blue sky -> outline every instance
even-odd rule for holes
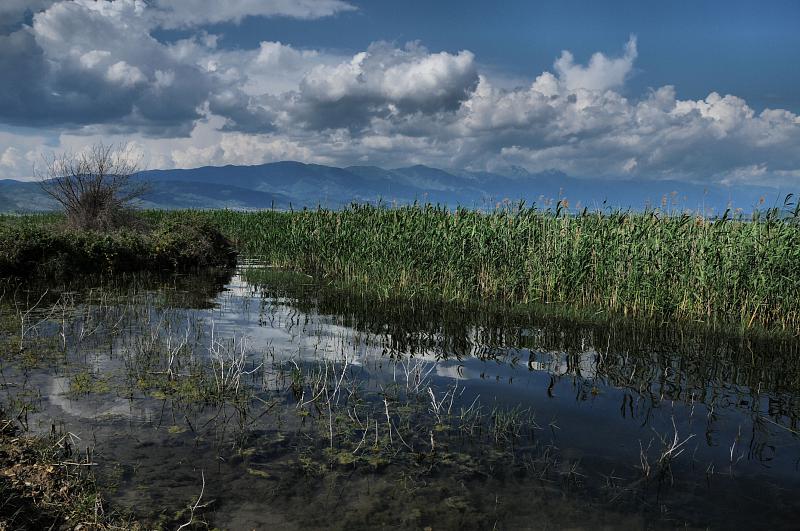
[[[204,0],[7,0],[0,7],[0,177],[26,178],[32,162],[44,150],[78,149],[99,139],[130,142],[140,149],[150,167],[190,167],[208,164],[251,164],[288,159],[339,165],[364,164],[391,166],[421,163],[442,167],[505,172],[514,165],[533,172],[554,169],[585,178],[678,179],[696,182],[775,184],[784,187],[800,184],[800,30],[800,1],[514,1],[498,2],[458,1],[230,0],[224,3]]]

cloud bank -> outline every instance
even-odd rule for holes
[[[415,41],[401,46],[380,41],[357,53],[301,49],[279,42],[263,41],[254,49],[226,48],[223,34],[211,32],[215,23],[237,23],[252,16],[308,19],[333,16],[355,10],[342,0],[290,0],[212,2],[208,0],[86,0],[21,2],[12,0],[0,7],[0,125],[0,177],[24,177],[30,174],[30,163],[41,150],[79,148],[98,139],[134,141],[149,158],[149,167],[191,167],[209,164],[252,164],[287,159],[342,165],[367,164],[391,166],[421,163],[442,167],[500,171],[516,165],[532,172],[554,169],[582,177],[672,178],[698,182],[797,184],[800,180],[800,116],[782,109],[754,110],[741,98],[712,91],[701,100],[682,100],[674,86],[663,86],[638,95],[627,94],[626,81],[636,73],[637,41],[634,36],[615,54],[597,52],[583,65],[567,50],[554,60],[552,71],[540,72],[529,85],[509,89],[482,68],[470,50],[432,51]],[[188,38],[164,42],[154,36],[162,28],[181,28]]]

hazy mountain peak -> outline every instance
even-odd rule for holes
[[[208,166],[192,169],[154,170],[140,172],[136,177],[149,181],[153,189],[144,202],[145,206],[156,208],[237,208],[243,209],[299,207],[321,205],[334,208],[342,207],[354,201],[409,203],[415,201],[439,203],[452,206],[485,207],[506,199],[514,201],[524,199],[528,204],[547,205],[558,199],[566,199],[571,207],[615,207],[641,209],[647,206],[661,206],[666,197],[668,207],[723,211],[731,204],[746,211],[758,206],[761,197],[765,197],[765,204],[771,205],[783,199],[776,190],[761,187],[704,185],[671,181],[631,181],[608,179],[573,178],[557,170],[532,173],[520,167],[510,167],[508,172],[487,172],[439,169],[420,164],[391,169],[374,166],[353,166],[342,168],[288,160],[272,163],[247,166],[228,165],[219,167]],[[55,206],[35,183],[0,179],[0,209],[21,211],[51,209]]]

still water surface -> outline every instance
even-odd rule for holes
[[[209,525],[227,529],[358,528],[458,529],[587,528],[796,528],[800,509],[800,354],[796,341],[745,339],[692,327],[617,319],[591,322],[486,309],[378,301],[317,287],[305,277],[256,268],[238,270],[233,277],[178,277],[96,301],[80,289],[74,297],[80,316],[61,337],[57,318],[52,316],[40,330],[69,344],[67,359],[30,368],[8,363],[3,368],[3,388],[8,402],[28,400],[33,404],[28,419],[31,429],[48,433],[54,425],[70,433],[75,447],[92,449],[96,472],[108,501],[156,524],[195,503],[202,489],[202,517]],[[224,344],[240,363],[240,385],[253,391],[246,405],[222,405],[139,390],[131,382],[148,376],[125,352],[146,350],[148,334],[195,345],[191,356],[215,356],[212,346]],[[409,378],[422,380],[416,412],[403,417],[404,403],[386,401],[387,416],[362,438],[389,450],[365,460],[342,459],[366,448],[330,442],[325,422],[347,423],[347,408],[328,414],[323,407],[298,408],[314,390],[292,383],[292,375],[321,373],[322,367],[359,383],[359,394],[379,412],[390,388],[409,389]],[[502,440],[488,428],[480,437],[444,428],[436,416],[437,399],[451,411],[484,411],[482,426],[510,416],[516,435]],[[77,374],[87,374],[104,383],[88,393],[74,391]]]

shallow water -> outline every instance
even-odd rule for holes
[[[514,314],[491,309],[385,302],[319,288],[305,277],[256,268],[238,271],[233,277],[172,278],[164,282],[120,288],[117,297],[89,297],[84,288],[75,290],[75,311],[68,319],[51,310],[35,331],[62,343],[65,352],[36,365],[4,360],[2,379],[6,403],[26,405],[28,426],[39,432],[66,430],[77,449],[91,448],[96,472],[108,501],[154,523],[189,519],[186,510],[202,494],[197,520],[226,529],[321,528],[675,528],[795,528],[800,509],[800,438],[800,358],[796,341],[748,339],[675,324],[609,319],[594,323],[550,316],[546,313]],[[137,363],[153,345],[153,329],[173,342],[166,352],[185,339],[194,356],[242,362],[239,384],[252,392],[246,403],[216,403],[143,390],[131,384],[159,371]],[[323,368],[349,382],[380,413],[385,396],[388,419],[376,417],[374,454],[328,433],[324,422],[346,422],[347,408],[298,414],[312,389],[292,393],[292,370],[310,377]],[[438,420],[430,402],[409,414],[403,401],[415,377],[424,381],[420,395],[444,402],[451,411],[485,411],[476,433],[466,436],[450,421]],[[489,428],[507,414],[517,428],[506,440]],[[73,388],[80,373],[104,382],[87,393]],[[54,289],[38,312],[57,296]],[[355,404],[352,392],[341,403]]]

